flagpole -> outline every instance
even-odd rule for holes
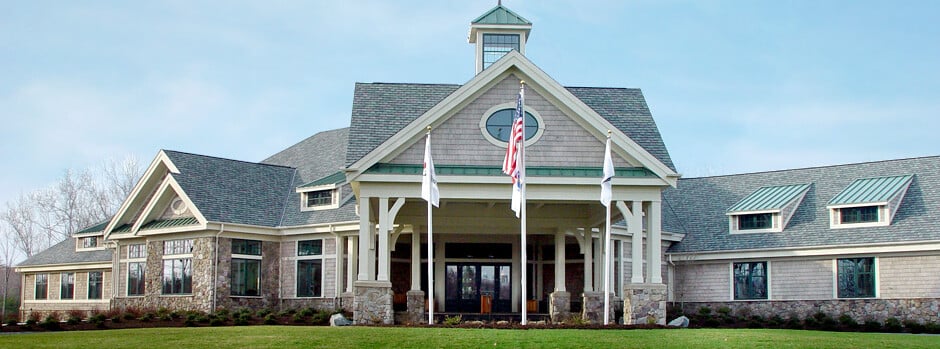
[[[434,322],[434,309],[433,268],[433,249],[434,251],[433,238],[432,211],[432,200],[426,200],[427,202],[428,247],[428,261],[427,265],[428,273],[428,324],[433,326]],[[426,142],[430,141],[431,126],[427,126],[427,135]]]
[[[525,82],[520,80],[520,89],[522,110],[520,114],[522,121],[522,138],[520,146],[519,163],[520,161],[520,174],[519,176],[522,181],[520,191],[521,200],[520,204],[521,220],[521,250],[522,268],[521,272],[522,284],[521,288],[522,294],[522,312],[521,325],[527,325],[527,306],[528,302],[527,295],[527,270],[528,266],[527,259],[527,238],[526,189],[527,179],[525,175],[525,143],[526,139],[525,134],[525,105],[524,90]]]
[[[609,325],[609,305],[610,293],[609,289],[610,285],[610,271],[611,253],[610,249],[611,235],[611,209],[609,203],[606,208],[605,234],[604,275],[604,325]],[[610,150],[610,141],[611,131],[608,129],[607,148],[608,155]]]

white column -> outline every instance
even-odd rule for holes
[[[555,237],[555,291],[566,291],[565,279],[565,265],[566,261],[565,250],[565,232],[556,232]]]
[[[653,201],[648,204],[647,221],[647,225],[648,237],[647,241],[648,252],[647,263],[648,269],[647,274],[650,283],[657,284],[662,284],[662,262],[661,239],[661,201]]]
[[[346,249],[346,242],[347,238],[342,236],[335,236],[335,247],[336,253],[335,272],[336,276],[335,281],[335,296],[338,297],[343,293],[345,285],[344,278],[344,273],[346,269],[345,255]]]
[[[411,241],[411,290],[416,291],[421,289],[421,269],[420,271],[421,263],[420,257],[421,249],[421,244],[419,228],[416,226],[412,232]]]
[[[388,197],[379,197],[379,219],[378,244],[378,271],[377,280],[382,281],[389,281],[388,273],[389,267],[389,233],[391,229],[388,206]]]
[[[584,292],[594,292],[593,283],[593,234],[590,228],[584,228],[583,233],[583,239],[584,269]]]
[[[643,240],[642,219],[641,215],[642,209],[642,204],[638,201],[632,201],[632,217],[628,228],[632,233],[632,240],[631,245],[632,249],[631,254],[632,267],[631,276],[631,283],[644,283],[643,268]]]
[[[357,279],[362,281],[375,280],[374,268],[374,260],[375,256],[374,247],[374,225],[371,220],[370,197],[361,197],[361,201],[359,202],[360,212],[359,250],[359,271]]]
[[[349,238],[350,242],[347,247],[348,251],[347,274],[348,276],[346,282],[346,292],[353,292],[353,287],[354,275],[357,275],[359,262],[358,258],[359,254],[358,253],[359,245],[357,236],[350,236]]]

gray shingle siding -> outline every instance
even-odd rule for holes
[[[822,167],[711,177],[681,179],[677,187],[667,189],[663,195],[663,230],[686,234],[684,239],[670,248],[669,252],[683,253],[804,247],[926,241],[940,240],[940,157],[914,158]],[[914,178],[890,226],[836,229],[829,229],[829,213],[826,207],[828,201],[856,179],[905,174],[915,174]],[[761,186],[789,184],[794,183],[813,183],[788,225],[780,233],[730,234],[726,210]]]

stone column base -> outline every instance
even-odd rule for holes
[[[339,298],[340,303],[338,306],[347,312],[352,313],[354,312],[354,301],[355,297],[353,292],[345,292],[341,294],[340,299]]]
[[[553,323],[562,323],[566,321],[570,318],[570,304],[571,296],[569,292],[563,291],[554,291],[549,296],[549,314]]]
[[[414,324],[426,323],[427,321],[425,314],[425,293],[420,290],[411,290],[406,293],[407,301],[407,305],[408,321]]]
[[[356,324],[364,324],[368,325],[377,324],[394,324],[394,314],[392,305],[393,295],[390,282],[386,281],[357,281],[354,283],[353,322]]]
[[[666,325],[666,285],[662,284],[633,284],[625,286],[624,309],[624,324],[655,324]]]
[[[592,324],[603,324],[604,318],[603,314],[604,312],[604,292],[585,292],[583,295],[583,299],[582,318]],[[615,320],[614,313],[612,304],[614,303],[614,296],[612,294],[610,298],[609,319],[612,324]]]

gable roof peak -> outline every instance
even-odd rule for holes
[[[515,13],[504,6],[500,2],[497,6],[489,10],[472,21],[471,24],[480,24],[525,25],[531,25],[532,23],[521,16]]]

